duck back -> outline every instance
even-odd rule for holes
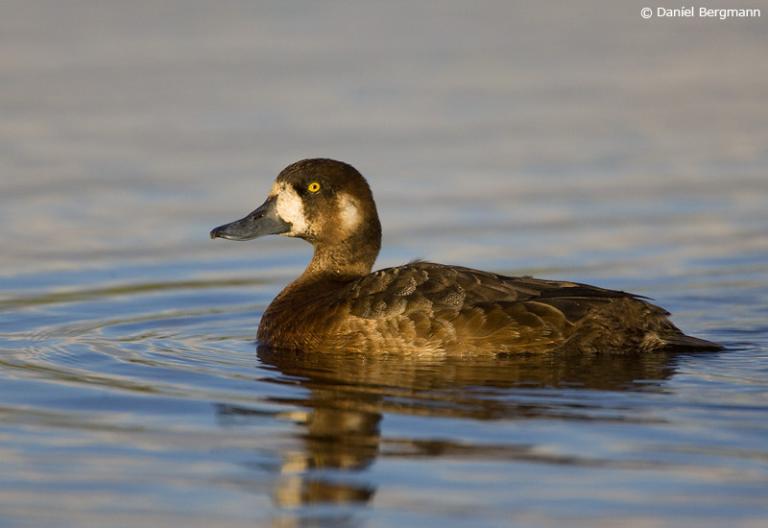
[[[470,355],[486,353],[538,353],[548,351],[585,354],[606,353],[620,354],[667,349],[720,349],[719,345],[683,334],[668,318],[667,312],[636,295],[577,283],[506,276],[461,267],[414,261],[407,265],[380,270],[360,278],[345,280],[334,277],[301,278],[283,291],[264,314],[259,330],[259,342],[269,346],[321,352],[346,350],[357,352]]]

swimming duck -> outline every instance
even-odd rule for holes
[[[720,345],[683,334],[668,318],[669,313],[636,295],[573,282],[506,276],[462,267],[419,261],[371,272],[381,246],[381,228],[373,196],[365,178],[349,164],[329,159],[307,159],[292,164],[279,173],[265,202],[242,219],[212,229],[210,237],[241,241],[272,234],[302,238],[314,246],[314,254],[304,273],[279,293],[264,313],[258,329],[258,341],[264,346],[308,352],[347,351],[370,353],[455,354],[461,355],[535,353],[548,351],[583,354],[643,352],[666,349],[718,350]]]

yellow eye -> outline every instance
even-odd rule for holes
[[[308,185],[307,190],[312,193],[316,193],[320,190],[320,186],[321,187],[319,183],[315,181],[316,182],[312,182]]]

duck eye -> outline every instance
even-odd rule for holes
[[[317,182],[315,181],[310,183],[307,187],[307,190],[312,193],[317,193],[320,189],[321,185]]]

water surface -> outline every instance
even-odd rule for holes
[[[155,2],[16,2],[0,5],[0,244],[0,526],[441,526],[767,526],[768,518],[768,75],[764,21],[642,21],[639,6],[595,2],[527,7],[501,2],[388,3],[378,6],[345,3]],[[686,332],[727,345],[722,353],[557,359],[548,356],[475,361],[288,353],[261,349],[254,339],[260,316],[273,296],[306,265],[310,248],[298,240],[275,239],[239,244],[207,240],[208,229],[239,217],[261,203],[277,171],[294,160],[320,154],[356,164],[374,187],[385,233],[380,268],[419,257],[506,273],[578,280],[648,295],[670,310]]]

